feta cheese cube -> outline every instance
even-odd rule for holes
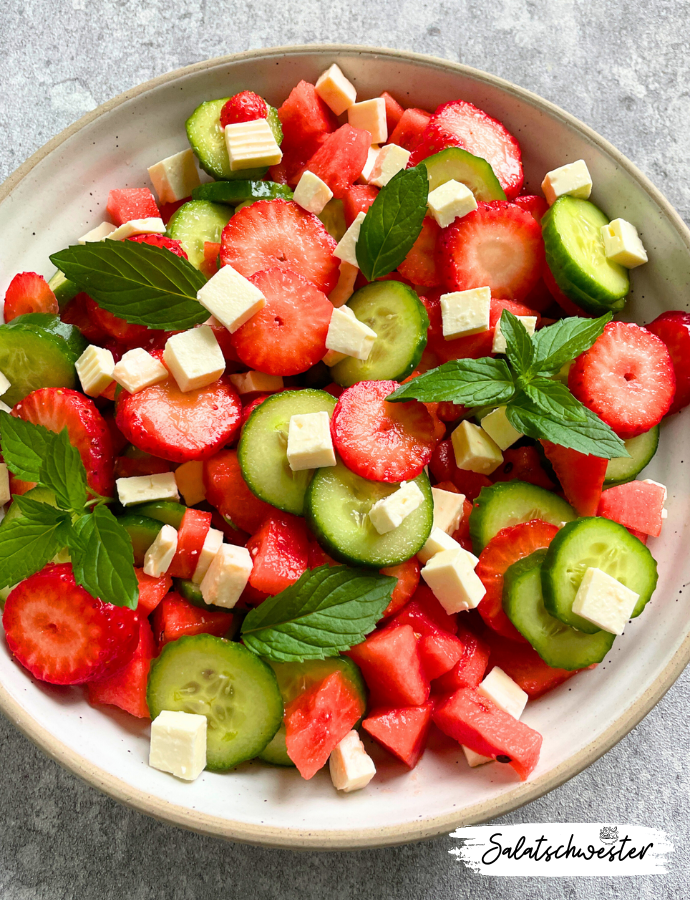
[[[363,168],[357,180],[358,183],[363,184],[368,184],[371,175],[379,153],[381,149],[378,144],[373,144],[368,148],[367,158]]]
[[[145,574],[155,578],[159,577],[167,572],[171,564],[177,549],[178,541],[178,533],[176,529],[168,524],[164,524],[153,542],[145,553],[143,570]]]
[[[385,186],[398,172],[406,168],[410,157],[411,153],[403,148],[395,144],[386,144],[377,154],[369,179],[369,183],[380,188]]]
[[[9,473],[7,465],[4,463],[0,463],[0,505],[3,506],[10,501],[11,497],[9,478]]]
[[[192,576],[192,583],[200,585],[208,571],[211,564],[222,546],[224,537],[222,532],[214,528],[210,528],[207,534],[202,547],[196,567]]]
[[[9,389],[11,387],[11,383],[4,374],[5,373],[0,372],[0,396],[5,394]]]
[[[89,345],[75,363],[75,368],[80,380],[84,393],[90,396],[98,396],[113,382],[113,373],[115,365],[113,356],[111,351],[105,348]],[[0,392],[5,393],[6,388]]]
[[[237,603],[248,582],[253,566],[251,555],[246,548],[227,544],[221,544],[200,584],[202,596],[206,603],[230,609]]]
[[[250,371],[243,373],[236,373],[229,376],[230,380],[240,395],[245,395],[260,392],[265,392],[269,393],[283,391],[284,384],[282,376],[271,375],[256,371]]]
[[[374,762],[367,753],[361,740],[356,730],[352,730],[338,743],[331,753],[329,759],[329,770],[334,787],[338,790],[346,793],[365,788],[376,773]]]
[[[476,608],[486,592],[482,582],[476,573],[468,556],[452,550],[446,550],[434,555],[421,570],[421,575],[447,613],[450,614]]]
[[[347,305],[333,310],[326,340],[326,349],[361,360],[368,359],[377,337],[376,332],[364,323],[358,320],[353,311]]]
[[[348,356],[345,354],[330,350],[328,350],[324,356],[322,360],[327,367],[333,367]]]
[[[352,295],[354,291],[354,287],[357,275],[359,270],[357,266],[345,261],[341,261],[339,268],[339,279],[337,285],[328,296],[334,307],[342,307]]]
[[[369,100],[353,103],[347,110],[349,123],[352,127],[367,131],[371,136],[371,143],[384,143],[388,136],[385,100],[382,96]]]
[[[502,451],[508,448],[523,436],[522,434],[513,427],[507,419],[505,406],[500,406],[481,419],[481,427]]]
[[[336,459],[331,436],[329,414],[324,411],[302,414],[291,416],[288,429],[287,456],[288,462],[292,471],[298,471],[336,465]]]
[[[458,528],[463,516],[464,495],[432,487],[433,505],[433,522],[434,528],[438,528],[451,536]]]
[[[186,392],[202,388],[218,380],[225,370],[225,360],[212,328],[204,324],[196,328],[174,335],[167,340],[163,355],[164,360],[182,392]]]
[[[150,178],[159,200],[161,204],[173,203],[191,196],[193,189],[201,184],[194,154],[191,149],[186,149],[162,160],[147,169]]]
[[[640,595],[629,589],[611,576],[599,569],[590,567],[586,571],[572,605],[572,611],[603,630],[616,635],[622,635],[625,625],[631,616]]]
[[[477,208],[477,201],[472,191],[464,184],[455,180],[451,179],[429,193],[427,202],[429,211],[441,228],[446,228],[457,218],[461,218]]]
[[[116,226],[108,222],[103,222],[78,239],[78,244],[83,245],[89,242],[99,242],[105,239],[116,230]]]
[[[451,439],[454,451],[456,465],[460,468],[482,474],[489,475],[502,464],[503,458],[500,448],[482,428],[464,419],[451,435]]]
[[[274,165],[279,163],[282,159],[282,152],[276,141],[272,130],[267,119],[257,119],[252,121],[230,124],[225,127],[224,132],[226,146],[230,163],[230,170],[235,171]]]
[[[360,211],[332,253],[339,259],[350,264],[355,267],[359,267],[356,254],[356,247],[360,232],[362,223],[366,214]]]
[[[115,229],[105,237],[109,240],[123,240],[129,237],[140,234],[165,234],[166,227],[161,218],[156,217],[133,220],[126,222]]]
[[[197,299],[205,309],[232,333],[266,305],[265,297],[258,288],[229,265],[221,267],[197,293]]]
[[[581,159],[572,163],[564,165],[547,173],[541,185],[542,191],[550,206],[561,196],[568,195],[583,199],[589,198],[592,188],[592,180],[585,161]]]
[[[178,711],[162,710],[151,725],[151,738],[149,758],[149,766],[187,781],[194,781],[203,771],[206,765],[207,731],[207,720],[205,716]]]
[[[465,745],[461,745],[463,751],[467,762],[470,767],[477,767],[494,761],[492,757],[483,756],[483,755],[475,752]]]
[[[325,182],[316,175],[308,170],[305,170],[300,179],[294,191],[293,200],[304,209],[317,215],[321,213],[326,205],[333,198],[333,193]]]
[[[521,717],[528,699],[528,694],[499,667],[495,666],[483,680],[477,688],[478,692],[494,702],[501,710],[517,719]]]
[[[355,87],[345,76],[337,64],[333,64],[317,78],[315,86],[316,92],[337,117],[346,111],[355,103],[357,94]]]
[[[416,510],[424,501],[424,495],[415,482],[402,482],[397,490],[373,504],[368,514],[372,524],[379,534],[385,534],[400,526],[406,517]]]
[[[137,393],[146,388],[165,380],[168,376],[168,371],[162,363],[142,348],[135,348],[126,352],[112,370],[112,378],[127,391],[132,394]]]
[[[141,503],[160,500],[180,500],[174,473],[168,472],[152,475],[117,478],[116,483],[119,501],[123,507]]]
[[[612,261],[628,268],[634,268],[647,262],[648,256],[635,226],[620,217],[601,227],[601,232],[604,243],[605,256]]]
[[[424,564],[437,554],[446,551],[452,551],[457,553],[464,552],[460,544],[449,535],[445,531],[434,525],[430,535],[422,548],[417,554],[418,559]]]
[[[443,338],[449,340],[486,331],[490,326],[490,316],[491,292],[488,286],[468,290],[443,294],[440,298],[442,317]]]
[[[191,460],[184,463],[177,468],[174,473],[178,489],[187,506],[195,506],[205,500],[206,496],[206,491],[203,479],[203,462],[195,460]]]
[[[0,411],[3,411],[9,413],[12,411],[12,408],[2,401],[0,401]]]
[[[492,352],[504,354],[507,348],[507,344],[504,336],[501,331],[500,320],[496,324],[494,332]],[[515,316],[524,326],[529,334],[533,335],[535,331],[537,321],[537,317],[533,316]]]

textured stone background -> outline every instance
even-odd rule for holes
[[[414,50],[466,63],[507,78],[563,106],[608,138],[644,170],[690,220],[690,63],[686,1],[660,0],[640,4],[624,0],[364,0],[284,0],[279,5],[263,0],[201,0],[3,0],[0,21],[0,177],[4,177],[56,133],[94,106],[153,76],[215,55],[280,44],[341,41]],[[647,824],[668,830],[677,847],[668,875],[634,879],[488,879],[468,873],[447,854],[454,842],[447,838],[401,848],[348,854],[299,854],[229,845],[162,825],[113,802],[51,763],[4,720],[0,718],[0,896],[5,900],[199,898],[362,898],[368,900],[547,898],[553,900],[625,897],[678,898],[690,896],[690,864],[685,847],[690,808],[687,708],[690,700],[690,679],[687,672],[642,724],[606,756],[568,784],[510,816],[504,821],[607,821]]]

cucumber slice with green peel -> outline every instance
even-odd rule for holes
[[[542,218],[542,225],[547,262],[560,288],[575,302],[582,306],[589,300],[588,310],[593,305],[613,310],[621,309],[630,286],[628,270],[606,258],[601,228],[610,222],[608,217],[590,201],[565,195],[559,198]]]
[[[503,608],[512,623],[529,642],[543,660],[551,667],[569,670],[579,670],[602,661],[611,648],[616,636],[601,630],[585,633],[565,624],[547,611],[543,600],[541,579],[542,565],[548,550],[539,550],[510,566],[505,573],[503,591]]]
[[[609,487],[625,483],[635,479],[640,472],[647,466],[657,451],[659,442],[660,428],[658,424],[647,432],[625,441],[625,447],[629,454],[629,458],[622,457],[609,460],[604,481],[605,486]]]
[[[263,750],[257,756],[258,759],[269,764],[286,767],[295,767],[294,763],[290,758],[287,752],[286,741],[286,731],[284,723],[280,727],[272,739]]]
[[[368,358],[364,361],[348,357],[338,363],[330,370],[335,382],[344,387],[349,387],[360,381],[383,380],[402,380],[412,373],[419,362],[426,344],[429,321],[425,308],[414,290],[401,282],[391,281],[373,282],[354,293],[347,304],[358,319],[373,329],[377,336]]]
[[[163,710],[170,710],[205,715],[208,721],[207,742],[207,769],[214,771],[226,770],[258,755],[274,736],[282,723],[283,705],[275,674],[265,662],[238,643],[206,634],[181,637],[166,645],[158,658],[152,663],[148,681],[147,700],[152,720]]]
[[[30,324],[21,324],[22,316],[0,327],[0,370],[10,382],[10,387],[1,399],[7,404],[13,406],[33,391],[45,387],[63,387],[73,389],[78,387],[75,364],[80,354],[75,352],[61,336]]]
[[[506,200],[506,196],[490,164],[483,158],[476,156],[461,148],[453,147],[441,151],[424,160],[429,180],[429,193],[452,179],[466,185],[473,193],[477,201],[484,202],[499,200]]]
[[[157,501],[151,501],[140,504],[130,506],[128,509],[140,516],[145,516],[171,526],[179,530],[184,514],[187,508],[183,505],[174,501],[168,500],[161,500]]]
[[[161,522],[145,516],[131,513],[118,517],[118,522],[127,532],[131,539],[134,555],[134,565],[141,568],[144,564],[144,558],[147,551],[154,541],[163,526]]]
[[[44,332],[63,339],[67,343],[68,347],[78,358],[87,347],[88,342],[77,327],[62,321],[58,316],[42,313],[28,313],[15,318],[6,326],[10,328],[15,327],[31,328],[39,333]]]
[[[338,199],[332,198],[326,205],[318,217],[330,235],[338,242],[341,240],[347,230],[347,224],[345,218],[343,201]]]
[[[473,545],[473,552],[478,555],[495,535],[502,529],[538,519],[557,526],[564,522],[569,522],[576,518],[576,512],[567,502],[548,490],[525,482],[516,480],[507,482],[500,482],[488,487],[482,488],[470,515],[470,534]]]
[[[287,437],[290,418],[294,415],[325,411],[331,416],[337,401],[330,393],[315,389],[304,389],[297,391],[286,391],[270,396],[252,412],[244,426],[238,447],[238,459],[243,476],[249,487],[256,496],[281,510],[300,516],[304,514],[305,495],[315,470],[292,471],[287,460]]]
[[[180,241],[191,263],[198,268],[204,260],[204,242],[220,242],[222,231],[232,215],[232,210],[226,205],[214,203],[204,200],[192,200],[182,206],[174,213],[167,226],[167,235],[171,238]]]
[[[399,485],[366,480],[352,472],[340,461],[335,467],[323,468],[317,471],[307,491],[305,515],[309,526],[326,551],[337,560],[348,564],[379,568],[397,565],[414,556],[422,547],[428,538],[433,525],[433,501],[429,479],[424,472],[414,480],[424,495],[424,502],[394,530],[382,535],[378,533],[370,521],[368,513],[374,503],[397,490]]]
[[[224,637],[229,640],[234,638],[236,635],[243,617],[239,612],[234,610],[212,604],[208,604],[204,601],[200,586],[189,580],[175,577],[173,580],[173,590],[177,592],[181,597],[196,607],[202,609],[210,611],[228,613],[233,612],[233,622],[231,627]]]
[[[598,630],[596,626],[571,611],[580,584],[588,568],[598,568],[638,594],[639,598],[631,617],[639,616],[655,590],[658,578],[656,562],[646,546],[621,525],[606,518],[593,517],[578,519],[562,528],[549,546],[542,568],[542,585],[545,605],[548,612],[566,624],[590,634]]]
[[[250,180],[243,180],[213,182],[203,184],[192,190],[192,199],[231,205],[235,206],[240,203],[280,198],[291,200],[293,196],[293,191],[289,186],[270,181]]]
[[[48,285],[53,292],[61,309],[80,292],[77,285],[68,279],[61,270],[57,270],[48,282]]]

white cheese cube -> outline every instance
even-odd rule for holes
[[[116,484],[119,500],[122,506],[127,506],[135,504],[160,500],[180,500],[174,473],[168,472],[159,474],[118,478]]]
[[[189,460],[176,468],[174,473],[178,489],[184,500],[187,506],[194,506],[202,502],[206,497],[206,491],[203,479],[203,462],[198,460]]]
[[[434,528],[438,528],[451,536],[458,528],[463,516],[464,495],[432,487],[433,505],[433,522]]]
[[[336,286],[328,296],[334,307],[342,307],[352,295],[354,291],[355,282],[359,270],[357,266],[345,261],[341,261],[339,268],[339,279]]]
[[[309,170],[305,170],[302,175],[294,191],[293,201],[307,211],[319,215],[334,195],[326,183],[320,178]]]
[[[427,202],[429,211],[441,228],[446,228],[457,218],[461,218],[477,208],[477,201],[472,191],[464,184],[455,180],[451,179],[429,193]]]
[[[486,592],[482,582],[476,573],[469,557],[452,550],[446,550],[434,555],[421,570],[421,575],[448,614],[476,608]]]
[[[274,165],[279,163],[282,159],[282,152],[276,141],[272,130],[266,118],[231,124],[225,126],[224,133],[226,146],[230,163],[230,170],[235,171]]]
[[[181,390],[186,392],[202,388],[218,380],[225,370],[225,360],[212,328],[202,325],[170,337],[166,343],[163,355],[166,364]]]
[[[191,149],[186,149],[162,160],[147,169],[150,178],[159,200],[163,204],[176,202],[191,196],[192,190],[201,184],[194,154]]]
[[[547,173],[542,183],[541,187],[547,201],[551,206],[560,196],[569,195],[583,199],[589,198],[592,188],[592,180],[585,161],[581,159],[572,163],[564,165]]]
[[[639,598],[638,594],[625,586],[611,576],[599,569],[590,567],[586,571],[572,605],[572,611],[604,631],[618,635],[622,634]]]
[[[349,124],[355,128],[367,131],[371,134],[371,142],[377,144],[384,143],[388,136],[385,100],[382,96],[372,99],[355,103],[347,109]]]
[[[368,359],[377,337],[376,332],[364,323],[358,320],[353,311],[347,305],[333,310],[326,340],[326,349],[361,360]]]
[[[507,419],[505,406],[500,406],[481,419],[481,427],[501,450],[505,450],[522,437],[523,435],[514,428]]]
[[[229,265],[221,267],[197,293],[197,299],[205,309],[232,333],[266,305],[265,297],[258,288]]]
[[[333,252],[334,256],[343,261],[349,263],[354,267],[358,267],[358,263],[356,253],[356,247],[360,232],[362,223],[365,217],[366,213],[360,211],[338,244]]]
[[[424,495],[415,482],[402,482],[398,490],[373,504],[368,514],[371,522],[379,534],[385,534],[400,526],[406,517],[416,510],[424,501]]]
[[[635,226],[622,218],[618,218],[601,227],[601,232],[604,243],[605,256],[612,261],[628,268],[634,268],[647,262],[648,256]]]
[[[410,157],[411,153],[403,148],[395,144],[387,144],[377,153],[374,165],[369,178],[369,183],[378,187],[383,187],[400,171],[406,168]]]
[[[338,743],[331,753],[329,759],[329,770],[334,787],[338,790],[346,793],[365,788],[376,773],[374,762],[367,753],[361,740],[356,730],[352,730]]]
[[[368,184],[371,175],[379,153],[382,150],[378,144],[373,144],[368,148],[367,158],[363,168],[357,180],[358,183],[363,184]]]
[[[0,396],[5,394],[9,389],[11,387],[11,383],[4,374],[5,373],[0,372]]]
[[[434,525],[430,535],[423,547],[417,554],[418,559],[424,564],[437,554],[446,551],[452,551],[458,553],[463,552],[461,545],[456,541],[445,531]]]
[[[482,428],[464,419],[451,435],[456,464],[460,468],[482,474],[489,475],[502,464],[503,458],[500,448]]]
[[[137,393],[146,388],[165,380],[168,376],[168,371],[162,363],[142,348],[135,348],[126,352],[112,370],[112,378],[127,391],[132,394]]]
[[[494,702],[501,710],[517,719],[521,717],[528,699],[528,694],[500,668],[495,666],[484,679],[477,688],[478,692]]]
[[[176,529],[168,524],[164,524],[154,541],[145,553],[143,570],[145,574],[155,578],[159,577],[167,572],[171,564],[177,549],[178,541],[178,533]]]
[[[356,89],[352,83],[346,78],[337,64],[333,64],[317,78],[315,86],[316,92],[336,116],[340,115],[355,103],[357,94]]]
[[[151,736],[149,766],[187,781],[194,781],[203,771],[206,765],[207,731],[207,720],[205,716],[178,711],[162,710],[151,725]]]
[[[470,767],[477,767],[494,761],[492,757],[483,756],[482,754],[477,753],[464,745],[461,745],[463,751],[467,762]]]
[[[78,239],[78,243],[83,245],[89,242],[99,242],[103,240],[113,233],[116,229],[116,226],[108,222],[103,222]]]
[[[165,234],[166,227],[161,218],[157,217],[146,218],[128,221],[118,227],[105,237],[109,240],[123,240],[134,235],[145,234]]]
[[[442,317],[443,338],[449,340],[468,335],[479,333],[489,329],[490,321],[491,292],[488,286],[468,290],[443,294],[440,298]]]
[[[12,408],[2,401],[0,401],[0,411],[3,411],[9,413],[12,411]]]
[[[230,609],[235,606],[247,584],[253,567],[253,563],[250,553],[246,548],[227,544],[221,544],[200,584],[202,596],[206,603]]]
[[[330,350],[328,350],[324,356],[322,360],[326,366],[331,367],[335,366],[339,362],[348,357],[345,354]]]
[[[288,429],[287,456],[288,462],[292,471],[298,471],[336,465],[336,459],[331,436],[329,414],[324,411],[302,414],[291,416]]]
[[[0,463],[0,505],[3,506],[10,501],[11,497],[8,466],[4,463]]]
[[[192,578],[194,584],[200,585],[208,571],[213,560],[218,553],[223,543],[224,536],[222,532],[214,528],[210,528],[204,541]]]
[[[493,339],[492,353],[497,353],[504,354],[507,348],[507,344],[504,336],[501,331],[500,320],[496,323]],[[529,334],[533,335],[535,331],[537,321],[537,317],[533,316],[515,316],[522,323]]]
[[[244,373],[236,373],[229,376],[230,380],[240,395],[243,395],[260,392],[277,392],[283,390],[284,384],[282,376],[271,375],[256,371],[249,371]]]
[[[113,373],[115,365],[112,352],[105,348],[89,345],[75,363],[75,368],[80,380],[84,393],[90,396],[98,396],[113,382]],[[0,392],[4,393],[7,388]]]

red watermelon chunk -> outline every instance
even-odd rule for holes
[[[102,678],[87,684],[87,694],[89,702],[93,705],[103,704],[115,706],[139,718],[150,718],[146,697],[148,676],[151,660],[156,656],[156,647],[152,630],[148,620],[144,618],[139,621],[139,641],[133,657],[121,668]]]
[[[462,688],[474,687],[480,683],[484,676],[489,659],[490,648],[488,644],[463,625],[458,629],[458,638],[463,645],[462,655],[450,670],[436,679],[433,686],[435,693],[446,694],[452,693]]]
[[[363,721],[362,726],[376,741],[411,769],[416,765],[425,747],[433,713],[434,701],[427,701],[423,706],[380,710],[374,712]]]
[[[596,515],[608,463],[607,459],[581,453],[575,450],[563,447],[546,440],[541,440],[544,451],[556,474],[568,501],[575,509],[579,516],[592,516]]]
[[[172,579],[170,575],[164,574],[157,578],[145,574],[142,568],[135,568],[135,573],[137,577],[139,589],[139,599],[137,608],[137,612],[145,616],[149,616],[158,605],[166,594],[170,591],[172,584]]]
[[[398,145],[409,151],[413,151],[418,145],[431,118],[431,114],[422,109],[414,108],[407,108],[403,113],[394,130],[390,132],[388,142]]]
[[[464,655],[465,649],[463,642],[456,637],[448,634],[439,633],[422,636],[419,642],[419,650],[423,669],[427,678],[432,681],[450,671]]]
[[[301,80],[293,89],[278,111],[283,131],[283,140],[281,146],[283,157],[281,163],[270,168],[270,176],[273,180],[283,183],[294,183],[295,177],[319,148],[327,134],[336,130],[338,126],[336,119],[328,107],[316,92],[314,85]]]
[[[354,128],[347,123],[336,131],[328,135],[319,148],[307,162],[306,169],[316,175],[329,186],[335,198],[342,199],[361,173],[367,160],[368,150],[371,144],[371,136],[369,132]]]
[[[370,635],[364,642],[351,648],[347,653],[358,665],[377,705],[387,707],[421,706],[428,699],[430,686],[423,672],[415,632],[410,624],[388,628]]]
[[[133,220],[152,218],[160,218],[160,213],[152,192],[147,188],[127,188],[125,189],[114,189],[109,192],[107,204],[107,211],[117,226]]]
[[[366,213],[378,195],[379,189],[372,185],[365,185],[353,184],[345,193],[343,197],[343,210],[346,223],[348,228],[360,212]]]
[[[401,118],[404,113],[404,109],[392,95],[385,91],[381,95],[385,102],[387,125],[387,133],[390,135],[398,124]]]
[[[233,623],[233,613],[217,612],[213,609],[202,609],[195,606],[174,592],[170,592],[163,598],[154,611],[151,619],[154,635],[160,647],[185,635],[210,634],[221,637],[226,635]]]
[[[566,670],[554,668],[547,665],[529,644],[521,644],[503,637],[488,628],[484,636],[490,648],[489,671],[497,665],[527,693],[530,699],[535,699],[554,689],[581,670]]]
[[[253,560],[253,567],[249,582],[253,589],[270,594],[276,594],[295,582],[307,569],[309,562],[310,541],[308,532],[303,519],[276,510],[274,514],[269,515],[258,530],[246,545]]]
[[[601,495],[597,515],[605,517],[646,535],[657,537],[661,533],[666,492],[665,487],[650,481],[633,481],[606,490]]]

